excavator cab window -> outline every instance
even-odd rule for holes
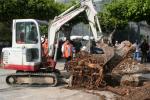
[[[20,23],[16,23],[16,42],[19,44],[35,44],[38,42],[37,35],[38,37],[36,25],[32,22],[18,22]]]

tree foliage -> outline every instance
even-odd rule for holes
[[[47,20],[54,18],[54,16],[58,15],[59,14],[66,9],[67,5],[66,7],[64,4],[57,3],[53,0],[0,0],[0,12],[1,18],[0,16],[0,21],[12,21],[12,19],[23,18],[32,18],[36,19]]]
[[[53,0],[0,0],[0,24],[1,22],[0,29],[0,37],[4,37],[6,39],[11,39],[11,24],[13,19],[24,19],[29,18],[43,20],[47,20],[52,19],[59,14],[68,8],[71,5],[66,5],[59,3],[58,3]]]
[[[99,13],[99,16],[101,20],[102,25],[104,30],[111,30],[111,29],[116,27],[120,29],[121,28],[123,28],[126,24],[127,26],[127,22],[132,21],[138,22],[140,21],[147,20],[145,21],[150,22],[150,0],[112,0],[112,2],[111,3],[104,6],[104,9],[102,13]]]

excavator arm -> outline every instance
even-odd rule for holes
[[[59,31],[60,27],[75,17],[81,13],[85,11],[89,22],[89,24],[91,28],[91,30],[95,40],[96,42],[98,39],[97,31],[97,27],[98,27],[100,34],[101,32],[101,30],[99,22],[97,17],[97,13],[95,9],[94,8],[93,4],[91,0],[83,0],[78,4],[80,5],[76,5],[71,7],[63,13],[57,17],[53,18],[55,19],[50,23],[48,32],[48,36],[49,52],[49,56],[53,56],[55,37],[56,39],[56,33]]]

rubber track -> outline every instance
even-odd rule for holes
[[[24,84],[18,83],[14,84],[10,84],[8,85],[15,86],[56,86],[58,84],[59,78],[58,76],[60,76],[55,73],[48,73],[38,72],[40,73],[36,72],[38,73],[26,72],[16,72],[18,73],[11,74],[6,77],[10,76],[21,77],[39,77],[37,76],[42,77],[40,78],[47,76],[45,77],[49,76],[52,77],[56,76],[55,82],[56,80],[57,82],[53,84],[35,84],[37,83],[29,84]],[[6,81],[6,83],[7,83],[7,82]]]

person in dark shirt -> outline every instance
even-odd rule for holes
[[[141,63],[146,63],[147,61],[147,54],[149,49],[149,45],[146,40],[145,38],[144,40],[140,46],[142,54]]]

